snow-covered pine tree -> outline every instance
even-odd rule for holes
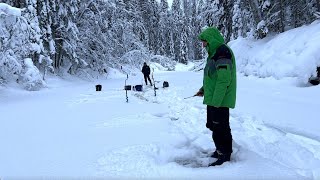
[[[314,8],[315,9],[314,16],[318,19],[320,19],[320,0],[314,0],[313,2],[315,3]]]
[[[0,8],[0,79],[1,83],[16,81],[24,86],[28,90],[37,90],[45,85],[44,83],[38,69],[34,66],[32,61],[29,57],[36,52],[39,48],[37,42],[34,42],[34,35],[36,35],[34,31],[36,25],[29,22],[25,17],[21,16],[21,12],[20,9],[17,9],[5,4],[1,4],[2,7],[6,6],[3,12]],[[28,66],[25,65],[25,59],[29,59],[28,62]],[[30,72],[29,67],[33,67],[32,73],[27,73]]]
[[[108,17],[104,18],[109,11],[109,7],[101,1],[93,1],[85,0],[78,8],[78,16],[76,20],[76,25],[78,29],[78,36],[79,40],[77,45],[76,54],[79,59],[87,64],[87,66],[79,67],[79,75],[86,78],[91,78],[92,71],[98,74],[103,74],[107,72],[107,67],[112,65],[113,63],[107,61],[109,60],[111,61],[110,55],[112,50],[111,45],[110,36],[108,33]]]
[[[183,15],[181,7],[181,1],[179,0],[173,0],[171,9],[172,11],[172,19],[173,23],[171,27],[173,43],[174,56],[174,60],[178,62],[180,62],[181,56],[181,48],[181,31],[183,23],[182,24]]]
[[[232,15],[234,3],[233,4],[233,0],[219,0],[218,6],[220,11],[222,8],[222,13],[218,15],[220,16],[218,27],[222,34],[224,35],[226,43],[227,42],[229,42],[231,38],[233,29],[232,28],[232,19],[233,15]]]
[[[197,32],[197,34],[195,34],[195,38],[197,39],[199,34],[202,30],[203,28],[208,26],[207,24],[207,20],[206,20],[207,15],[206,11],[207,7],[205,0],[199,0],[197,7],[197,22],[195,27]],[[203,49],[200,42],[197,47],[196,57],[200,57],[195,59],[203,59],[207,54],[204,48]]]
[[[43,72],[43,79],[44,81],[45,77],[47,70],[53,71],[52,61],[50,57],[50,53],[49,55],[47,51],[46,52],[43,46],[43,40],[41,31],[38,17],[37,12],[37,1],[35,0],[26,0],[26,7],[23,15],[28,21],[30,25],[30,39],[33,44],[31,53],[29,56],[33,61],[35,66],[40,70]]]
[[[54,60],[57,68],[59,68],[59,72],[62,74],[67,73],[72,74],[76,74],[79,69],[87,67],[87,63],[78,57],[77,52],[76,54],[77,45],[79,41],[78,33],[79,33],[78,29],[76,25],[76,21],[78,17],[79,12],[78,8],[80,4],[80,0],[71,0],[67,1],[59,0],[50,0],[51,5],[53,12],[52,24],[51,28],[52,30],[52,34],[54,38],[56,51]]]
[[[188,26],[182,26],[181,29],[180,41],[180,45],[179,54],[180,58],[178,62],[185,64],[188,64],[188,54],[187,56],[188,50],[188,37],[187,33],[188,29]]]
[[[16,13],[4,12],[0,8],[0,84],[4,84],[11,81],[14,81],[21,72],[22,68],[21,57],[17,49],[16,44],[25,44],[21,42],[20,35],[24,35],[25,33],[21,26],[23,22],[21,15],[20,10],[16,10]],[[7,9],[11,8],[8,4],[6,8]],[[3,7],[6,4],[2,4]]]
[[[192,38],[188,38],[188,42],[189,48],[188,47],[189,53],[189,58],[193,60],[197,59],[201,59],[202,57],[198,55],[201,55],[201,44],[197,36],[200,32],[200,17],[198,16],[197,5],[197,1],[192,1],[190,7],[190,36],[188,36]]]
[[[234,3],[233,11],[232,24],[232,28],[233,32],[232,35],[231,40],[237,39],[239,37],[243,37],[244,35],[243,30],[245,29],[243,23],[243,11],[241,9],[241,0],[236,0]]]
[[[147,47],[148,43],[148,34],[147,29],[145,26],[142,15],[142,10],[140,6],[139,5],[139,0],[129,0],[131,1],[132,9],[132,13],[131,11],[132,17],[130,21],[132,21],[132,27],[135,38],[135,44],[139,45],[139,47],[134,49],[144,49]]]
[[[158,54],[166,56],[169,56],[169,49],[168,51],[169,43],[169,35],[170,27],[168,23],[168,4],[167,0],[161,0],[159,8],[160,8],[159,13],[159,51],[156,53]]]
[[[192,59],[194,59],[194,50],[195,46],[193,45],[195,41],[198,41],[197,38],[193,38],[191,37],[196,37],[195,34],[192,22],[192,11],[196,12],[196,6],[193,5],[196,3],[192,0],[183,0],[183,4],[184,20],[184,25],[182,26],[186,26],[186,33],[187,37],[185,41],[187,50],[186,52],[188,61]],[[192,7],[194,6],[194,10]]]

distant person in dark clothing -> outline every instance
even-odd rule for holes
[[[145,61],[144,64],[142,68],[142,72],[144,75],[144,79],[147,86],[148,84],[147,79],[149,81],[151,86],[152,86],[152,83],[150,77],[150,68]]]

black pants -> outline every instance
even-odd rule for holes
[[[217,151],[223,154],[231,154],[232,152],[232,138],[230,126],[229,121],[229,108],[223,107],[218,108],[211,106],[207,106],[207,122],[206,126],[212,131],[212,137]]]
[[[149,75],[145,74],[144,73],[144,78],[146,85],[148,85],[147,80],[149,80],[151,87],[152,85],[152,83]]]

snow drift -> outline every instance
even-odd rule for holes
[[[252,75],[264,78],[267,77],[273,77],[277,79],[281,79],[285,77],[296,77],[303,82],[307,82],[310,77],[316,75],[316,67],[320,65],[320,55],[319,51],[320,47],[320,21],[318,20],[307,26],[304,26],[290,30],[280,34],[260,40],[245,39],[241,38],[238,39],[229,43],[230,46],[233,50],[236,57],[237,65],[237,71],[247,75]]]

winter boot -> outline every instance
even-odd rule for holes
[[[214,151],[212,155],[209,157],[214,158],[218,158],[218,154],[217,150],[215,151]]]
[[[232,155],[228,154],[218,154],[218,158],[217,161],[214,162],[209,164],[208,166],[217,166],[221,165],[225,162],[230,161],[230,156]]]

